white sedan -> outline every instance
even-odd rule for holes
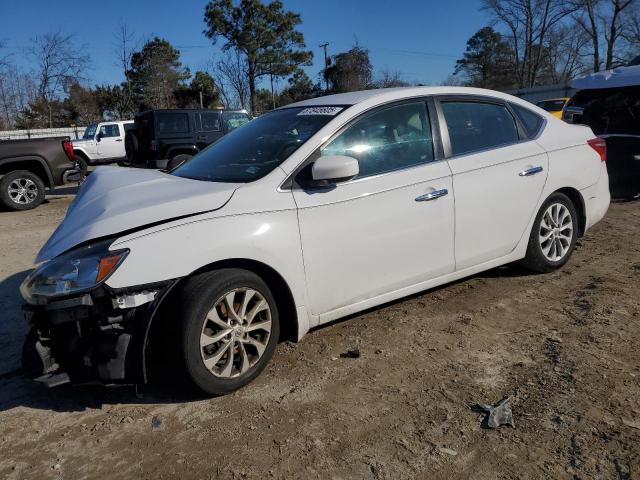
[[[594,136],[589,128],[567,124],[531,104],[511,96],[483,89],[411,87],[354,92],[312,99],[283,107],[260,117],[229,134],[170,173],[98,167],[81,187],[65,218],[38,255],[38,266],[21,285],[29,320],[34,328],[26,347],[36,344],[40,363],[39,380],[49,385],[98,379],[106,383],[143,383],[159,356],[177,355],[173,361],[198,388],[211,395],[228,393],[247,384],[264,369],[280,339],[301,339],[309,329],[350,314],[517,260],[538,273],[553,271],[568,261],[577,239],[604,216],[610,202],[604,141]]]

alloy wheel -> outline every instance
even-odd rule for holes
[[[32,203],[38,196],[38,187],[35,182],[28,178],[17,178],[9,183],[8,190],[8,194],[12,201],[18,204],[23,204],[21,205]]]
[[[233,378],[244,374],[257,364],[267,347],[271,333],[272,324],[271,309],[265,297],[256,290],[249,288],[237,288],[225,294],[217,300],[214,306],[208,313],[204,321],[200,337],[200,352],[204,365],[214,376],[224,378]]]
[[[540,223],[539,236],[539,242],[543,255],[549,260],[555,262],[559,261],[565,257],[570,250],[574,234],[573,221],[569,209],[561,203],[554,203],[547,208],[543,215]]]

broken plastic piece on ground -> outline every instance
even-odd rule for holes
[[[490,428],[497,428],[503,425],[508,425],[515,428],[510,403],[510,397],[505,397],[494,405],[478,404],[472,405],[471,409],[476,412],[487,413],[487,415],[483,421],[483,426]]]
[[[341,358],[359,358],[361,355],[359,349],[353,349],[341,354],[340,355]]]

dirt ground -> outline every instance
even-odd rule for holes
[[[605,219],[590,231],[564,269],[548,275],[532,275],[514,266],[494,270],[365,313],[311,332],[300,344],[280,344],[271,364],[253,385],[227,397],[202,400],[162,386],[150,386],[141,397],[130,388],[72,387],[46,391],[21,377],[18,351],[26,330],[21,320],[18,287],[39,247],[62,218],[71,196],[58,196],[31,213],[0,213],[0,479],[169,479],[314,478],[325,479],[504,479],[640,479],[640,203],[613,204]],[[492,403],[511,395],[515,428],[482,429],[480,416],[468,407],[477,402]],[[341,358],[340,353],[358,347],[361,358]]]

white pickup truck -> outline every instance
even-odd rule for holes
[[[125,145],[124,141],[126,130],[132,128],[134,123],[132,119],[128,121],[100,122],[89,125],[85,130],[83,137],[78,140],[73,140],[73,151],[76,158],[76,163],[80,164],[84,163],[89,164],[113,162],[126,158]]]

